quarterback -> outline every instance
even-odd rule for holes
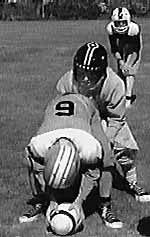
[[[26,159],[29,171],[29,175],[33,196],[37,197],[42,194],[46,196],[45,200],[49,199],[48,202],[55,201],[55,203],[68,202],[72,202],[70,209],[76,209],[79,214],[82,209],[82,204],[91,190],[98,182],[99,186],[100,204],[101,217],[106,225],[112,228],[121,228],[123,224],[111,211],[111,204],[110,206],[111,197],[112,177],[111,172],[114,166],[114,157],[112,153],[111,145],[103,130],[98,111],[90,99],[82,95],[75,93],[70,93],[57,96],[54,100],[49,103],[46,109],[44,119],[35,136],[30,141],[26,149]],[[38,216],[47,206],[46,202],[39,199],[39,203],[32,210],[20,217],[20,222],[29,222],[35,220]],[[75,191],[79,186],[79,191],[75,193]]]
[[[117,8],[112,11],[111,20],[106,26],[106,30],[108,37],[111,52],[115,58],[117,62],[118,70],[118,74],[123,80],[125,84],[126,88],[126,107],[129,108],[136,97],[133,93],[133,87],[135,79],[136,74],[138,70],[141,58],[142,42],[141,28],[140,28],[139,24],[136,23],[131,20],[131,16],[127,8],[123,7],[118,7],[120,8]]]
[[[104,46],[96,42],[89,42],[81,46],[77,51],[74,56],[73,63],[73,68],[60,78],[57,83],[56,87],[59,93],[72,92],[77,92],[82,94],[90,98],[94,102],[97,107],[99,111],[100,117],[103,119],[102,122],[105,133],[112,144],[113,144],[117,159],[121,166],[124,174],[124,176],[129,185],[131,191],[137,200],[141,202],[145,202],[150,201],[150,196],[144,189],[137,185],[137,181],[136,168],[134,164],[134,160],[137,152],[139,149],[137,144],[126,121],[125,93],[125,89],[124,84],[120,77],[108,66],[107,54],[106,50]]]

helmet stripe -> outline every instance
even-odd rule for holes
[[[122,19],[122,15],[123,17],[122,13],[122,9],[123,11],[122,7],[119,7],[118,10],[118,15],[119,19]]]
[[[86,65],[86,62],[88,58],[88,56],[90,53],[91,49],[90,44],[87,44],[88,47],[85,57],[83,64],[84,65]]]
[[[56,181],[57,183],[58,188],[60,186],[61,186],[62,183],[64,178],[64,174],[68,163],[69,162],[70,154],[70,150],[71,148],[67,146],[65,146],[65,151],[63,155],[59,169],[56,175],[57,177]]]
[[[87,44],[88,48],[87,52],[86,53],[84,61],[84,65],[89,66],[90,65],[93,54],[96,48],[100,47],[99,46],[97,43],[93,42],[94,43],[89,43]]]
[[[76,152],[75,148],[64,145],[66,144],[61,144],[60,147],[59,153],[52,172],[51,178],[49,182],[49,185],[55,185],[53,186],[58,187],[65,184],[67,178],[71,168],[74,161],[75,153]]]
[[[75,147],[72,147],[71,150],[70,155],[68,159],[68,161],[65,172],[64,171],[63,179],[61,181],[62,184],[64,184],[72,167],[74,161],[75,155],[76,150]]]
[[[53,185],[54,181],[56,177],[56,175],[58,171],[60,164],[62,158],[65,150],[64,151],[65,147],[63,146],[61,146],[59,152],[58,157],[57,155],[57,159],[53,168],[51,177],[49,181],[49,185]]]

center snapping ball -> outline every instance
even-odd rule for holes
[[[64,236],[72,233],[78,230],[82,223],[83,218],[77,214],[77,212],[75,209],[69,210],[69,208],[71,204],[69,203],[63,203],[58,206],[58,210],[57,211],[53,210],[52,209],[49,215],[48,221],[50,225],[50,227],[53,233],[59,235]]]

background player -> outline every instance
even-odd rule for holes
[[[142,43],[142,39],[141,30],[139,24],[136,23],[131,20],[131,16],[127,8],[123,7],[120,7],[113,10],[111,16],[111,22],[108,23],[106,27],[106,31],[108,35],[109,42],[111,50],[111,52],[117,61],[118,73],[118,74],[123,80],[125,84],[126,88],[126,107],[129,108],[134,100],[137,98],[134,94],[133,96],[133,87],[135,79],[135,76],[138,70],[141,58]]]
[[[71,188],[76,189],[76,178],[78,178],[80,173],[86,173],[81,183],[79,194],[73,202],[72,206],[78,210],[82,203],[86,198],[92,187],[94,182],[99,182],[100,208],[100,214],[105,224],[112,228],[121,228],[123,224],[111,211],[111,197],[112,177],[111,172],[114,166],[114,161],[110,144],[102,128],[98,111],[90,100],[86,97],[80,94],[64,94],[64,95],[56,97],[52,102],[48,104],[42,124],[37,132],[36,136],[32,138],[26,149],[26,160],[28,161],[29,175],[33,195],[39,197],[42,193],[43,195],[46,188],[46,183],[52,188],[57,190]],[[27,222],[35,220],[45,207],[45,199],[43,204],[43,197],[42,200],[38,199],[39,203],[32,210],[20,217],[20,222]],[[70,163],[76,154],[77,152],[78,160],[73,167],[77,167],[79,163],[81,169],[74,169],[71,172]],[[44,174],[47,169],[46,179],[48,182],[45,183]],[[68,197],[72,192],[65,190]],[[58,138],[60,143],[55,148]],[[91,186],[88,189],[85,182]],[[58,195],[62,200],[63,195]],[[52,151],[52,155],[48,153]],[[60,164],[61,169],[58,168]],[[66,201],[66,199],[61,201]]]
[[[141,202],[145,202],[150,201],[150,195],[142,188],[137,184],[137,179],[136,168],[134,164],[134,160],[139,149],[137,144],[130,130],[125,117],[126,113],[125,102],[125,89],[123,81],[121,79],[108,65],[107,53],[105,47],[100,44],[96,42],[89,42],[81,46],[76,52],[73,61],[73,68],[60,78],[56,86],[59,93],[72,92],[78,92],[90,98],[94,101],[99,111],[100,116],[103,120],[104,129],[107,136],[110,142],[114,145],[115,151],[118,155],[118,161],[122,167],[124,174],[125,178],[129,184],[130,190],[137,200]]]

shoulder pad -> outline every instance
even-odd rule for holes
[[[132,22],[129,24],[129,28],[128,35],[130,36],[134,36],[140,33],[140,28],[138,24],[134,22]]]
[[[112,27],[112,22],[108,23],[106,26],[106,30],[109,35],[112,35],[113,33],[113,28],[112,30],[113,25]]]

